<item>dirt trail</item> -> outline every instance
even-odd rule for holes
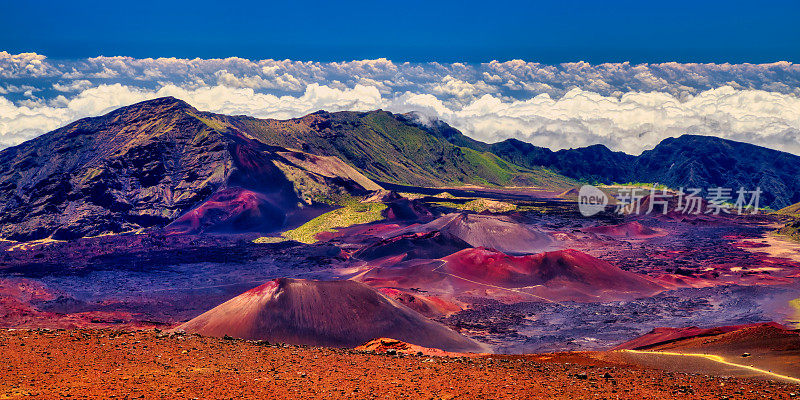
[[[685,353],[658,351],[624,350],[620,350],[622,359],[633,364],[680,372],[702,373],[707,374],[765,379],[797,384],[800,384],[800,379],[796,377],[785,375],[748,365],[728,361],[722,357],[717,355],[697,353]]]

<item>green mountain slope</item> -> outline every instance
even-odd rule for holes
[[[318,112],[299,118],[287,120],[260,119],[242,116],[205,115],[219,123],[241,131],[266,144],[299,149],[310,153],[335,156],[355,167],[372,179],[385,182],[423,186],[474,185],[505,185],[540,186],[561,188],[572,185],[573,181],[542,167],[522,167],[503,160],[473,144],[477,143],[450,127],[427,127],[421,124],[411,115],[399,115],[379,110],[370,112]]]

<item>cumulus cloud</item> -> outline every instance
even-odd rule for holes
[[[327,63],[289,60],[203,59],[100,57],[74,61],[54,60],[32,53],[14,55],[0,51],[0,147],[15,144],[83,117],[97,115],[141,100],[169,95],[181,98],[200,109],[227,114],[244,114],[267,118],[293,118],[322,109],[332,111],[385,109],[397,112],[416,112],[427,118],[441,118],[476,139],[492,142],[512,137],[555,149],[603,143],[615,150],[636,154],[657,144],[663,138],[687,133],[713,135],[752,143],[800,154],[800,66],[785,62],[769,64],[645,64],[615,63],[592,65],[584,62],[547,65],[517,60],[479,64],[398,63],[385,59]]]
[[[737,90],[730,87],[723,87],[702,92],[683,100],[662,92],[629,92],[617,98],[575,88],[557,100],[544,93],[528,100],[506,102],[487,94],[464,108],[441,117],[466,131],[472,132],[474,137],[491,142],[513,137],[550,148],[569,148],[601,143],[613,149],[635,154],[653,147],[662,139],[688,133],[716,136],[739,140],[800,154],[800,98],[791,95],[755,90]]]
[[[65,83],[58,82],[53,84],[53,89],[60,92],[76,92],[87,89],[93,86],[92,82],[88,80],[82,79],[84,80],[77,80]]]
[[[0,51],[0,77],[4,78],[25,77],[40,77],[51,76],[57,73],[57,69],[48,64],[45,56],[34,53],[29,53],[11,54],[5,51]]]

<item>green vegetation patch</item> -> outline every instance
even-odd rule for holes
[[[335,228],[341,228],[359,224],[369,223],[383,219],[382,211],[386,209],[386,205],[379,203],[367,203],[349,202],[341,208],[334,210],[319,216],[311,220],[297,228],[283,233],[283,237],[287,239],[309,244],[315,243],[318,240],[314,237],[319,233],[331,231],[335,231]]]
[[[524,213],[530,213],[547,214],[556,211],[552,206],[527,205],[526,205],[521,205],[517,207],[517,211]]]
[[[265,237],[260,237],[253,240],[253,243],[260,244],[271,244],[284,242],[289,240],[283,237],[277,237],[267,236]]]
[[[453,202],[434,202],[433,204],[444,207],[468,211],[480,212],[489,211],[495,213],[500,213],[512,211],[518,208],[515,204],[505,202],[486,199],[477,199],[462,204],[458,204]]]
[[[504,161],[492,153],[486,152],[479,152],[475,150],[467,148],[461,148],[467,160],[480,175],[475,179],[481,179],[480,183],[488,184],[489,183],[501,185],[510,183],[512,175],[518,172],[516,168],[511,167],[508,163]]]
[[[218,132],[224,132],[227,130],[227,126],[223,123],[215,119],[197,115],[193,113],[189,113],[193,116],[199,120],[212,129]]]
[[[427,196],[425,195],[420,193],[402,192],[398,192],[399,195],[406,198],[410,200],[413,200],[423,198]]]
[[[620,183],[615,183],[607,185],[599,185],[597,186],[608,188],[641,188],[646,189],[665,190],[674,192],[678,191],[665,185],[657,183],[639,182],[632,182]]]

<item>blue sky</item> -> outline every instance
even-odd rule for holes
[[[34,52],[53,58],[75,58],[118,55],[138,57],[190,57],[210,58],[235,56],[253,59],[284,59],[326,61],[384,58],[401,61],[479,62],[518,59],[548,63],[575,61],[600,62],[770,62],[781,60],[800,62],[800,3],[796,1],[599,1],[545,2],[496,0],[487,3],[472,0],[431,2],[425,1],[384,2],[379,1],[271,2],[257,1],[127,2],[93,1],[71,2],[31,2],[0,0],[0,49],[11,53]]]

